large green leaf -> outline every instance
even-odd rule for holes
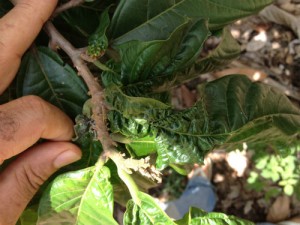
[[[213,149],[215,146],[225,144],[257,143],[274,142],[280,140],[285,141],[290,137],[300,132],[300,111],[282,94],[275,89],[269,86],[257,83],[253,83],[245,76],[229,76],[206,84],[201,87],[200,96],[200,101],[191,108],[178,112],[166,111],[160,114],[160,118],[153,122],[148,121],[157,129],[157,135],[156,140],[158,148],[158,152],[157,167],[163,168],[170,164],[180,164],[200,162],[208,151]]]
[[[222,39],[219,45],[207,56],[198,60],[196,60],[200,53],[203,43],[207,38],[209,34],[204,28],[199,26],[198,29],[202,29],[197,31],[202,35],[197,34],[196,30],[192,29],[186,34],[185,41],[183,41],[181,49],[172,64],[161,74],[146,81],[141,82],[134,85],[129,85],[128,87],[124,87],[124,91],[129,94],[136,93],[141,93],[143,89],[157,92],[160,92],[168,90],[176,85],[194,78],[201,74],[213,71],[221,68],[228,64],[239,56],[240,52],[240,46],[237,41],[233,38],[229,29],[224,28],[222,32]],[[187,67],[191,64],[190,68]],[[189,53],[191,54],[184,54]]]
[[[123,221],[124,225],[175,225],[171,218],[169,218],[152,197],[142,192],[139,192],[138,196],[141,201],[140,205],[135,204],[132,200],[129,201],[126,208],[127,208],[124,216],[124,220]]]
[[[255,224],[251,222],[246,220],[240,219],[234,216],[229,216],[225,214],[212,212],[213,213],[206,213],[205,211],[195,208],[191,207],[189,211],[181,220],[175,221],[177,225],[195,225],[204,224],[229,225],[253,225]]]
[[[82,107],[84,103],[88,98],[87,92],[88,92],[86,87],[81,79],[71,67],[63,62],[59,55],[47,48],[40,47],[31,49],[25,56],[18,74],[18,85],[17,89],[20,96],[27,95],[36,95],[57,106],[73,118],[77,115],[81,113]]]
[[[39,219],[38,224],[57,225],[93,225],[91,224],[106,225],[108,224],[115,225],[118,223],[113,218],[113,194],[112,186],[109,181],[110,175],[109,168],[96,166],[97,167],[91,167],[81,170],[75,172],[71,172],[61,175],[54,180],[44,193],[39,206]]]
[[[170,89],[168,88],[177,82],[179,73],[192,65],[199,55],[202,49],[203,44],[210,34],[210,33],[207,27],[207,21],[203,19],[193,21],[189,21],[175,30],[167,40],[146,42],[138,41],[134,41],[120,45],[120,51],[122,62],[120,83],[127,86],[123,88],[125,92],[130,95],[137,96],[136,93],[151,92],[155,90],[160,92]],[[180,74],[182,78],[180,79],[190,79],[190,77]]]
[[[173,30],[181,24],[186,17],[200,19],[200,18],[209,19],[209,27],[214,30],[219,29],[232,22],[240,18],[248,16],[257,12],[267,5],[273,2],[273,0],[253,0],[245,2],[246,1],[222,0],[186,0],[168,1],[164,4],[158,2],[161,0],[154,0],[142,1],[138,4],[136,0],[122,0],[117,9],[112,21],[112,37],[115,38],[114,44],[120,44],[132,40],[162,40],[167,38]],[[130,24],[126,22],[130,20]]]
[[[184,20],[174,31],[166,40],[141,41],[137,40],[131,41],[118,46],[120,52],[121,62],[121,80],[124,85],[133,84],[131,83],[141,82],[153,77],[163,72],[169,64],[171,64],[173,58],[176,54],[179,47],[186,31],[191,24],[191,20]]]
[[[110,35],[113,37],[118,37],[123,34],[131,30],[165,10],[172,6],[172,1],[166,0],[168,1],[154,0],[128,0],[126,1],[121,1],[116,9],[112,20],[112,24],[110,28]]]

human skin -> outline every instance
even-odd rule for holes
[[[0,172],[0,225],[11,225],[15,224],[31,199],[45,180],[61,167],[81,159],[81,152],[79,148],[73,144],[69,142],[73,135],[73,123],[66,115],[57,108],[36,96],[26,96],[2,105],[0,105],[0,164],[5,160],[15,156],[16,158],[4,171]],[[15,76],[20,64],[22,56],[32,43],[35,38],[40,31],[45,21],[49,18],[57,3],[57,0],[14,0],[15,7],[3,17],[0,20],[0,94],[2,94],[9,85]],[[50,141],[40,144],[35,144],[41,137]]]

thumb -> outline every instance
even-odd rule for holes
[[[56,171],[60,168],[66,165],[81,159],[81,152],[76,145],[66,142],[48,142],[33,147],[24,152],[1,173],[0,174],[0,197],[1,201],[0,208],[0,224],[11,225],[15,224],[29,202],[42,184]]]

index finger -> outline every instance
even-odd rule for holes
[[[33,41],[38,34],[42,27],[45,21],[49,18],[55,7],[57,3],[57,0],[13,0],[13,2],[16,6],[2,18],[0,20],[0,81],[0,94],[6,88],[14,77],[20,64],[20,60],[23,54]]]

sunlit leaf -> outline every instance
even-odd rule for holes
[[[141,201],[140,205],[135,204],[132,200],[129,201],[127,205],[126,210],[124,217],[124,225],[175,225],[171,218],[166,215],[166,214],[155,201],[152,197],[140,191],[139,196],[139,197]]]
[[[213,213],[207,213],[204,211],[200,209],[194,208],[190,208],[190,211],[180,220],[176,221],[176,224],[181,225],[197,225],[204,224],[229,225],[253,225],[255,224],[251,222],[246,220],[240,219],[234,216],[229,216],[225,214],[212,212]]]
[[[110,176],[110,172],[108,168],[105,167],[101,168],[95,167],[91,167],[81,170],[60,175],[51,183],[45,192],[41,200],[39,208],[39,219],[38,224],[53,225],[76,225],[74,224],[83,225],[94,224],[105,225],[110,224],[112,225],[117,224],[113,217],[113,190],[109,180]]]

